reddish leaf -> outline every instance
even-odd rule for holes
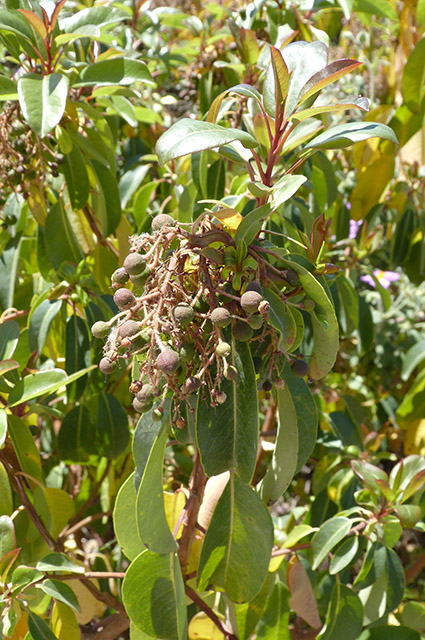
[[[47,35],[47,30],[45,25],[41,19],[36,14],[31,11],[24,9],[19,9],[18,11],[23,14],[23,15],[29,23],[35,32],[44,40]]]
[[[341,77],[351,72],[362,63],[351,59],[340,59],[329,64],[311,76],[311,77],[304,86],[300,94],[298,103],[300,104],[327,86],[331,84]]]

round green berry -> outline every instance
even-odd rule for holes
[[[218,307],[213,310],[210,315],[210,319],[213,324],[218,327],[223,328],[229,325],[231,321],[231,315],[228,309],[224,307]]]
[[[231,345],[226,342],[223,341],[218,344],[216,348],[216,354],[220,357],[225,358],[229,356],[231,352]]]
[[[239,319],[233,326],[233,334],[236,340],[243,342],[247,341],[251,339],[253,335],[253,329],[249,325],[249,324]]]
[[[125,257],[123,264],[123,267],[130,276],[139,275],[144,271],[146,267],[146,263],[143,257],[138,253],[131,253]]]
[[[91,331],[94,337],[97,338],[102,339],[108,336],[110,331],[109,327],[106,322],[102,321],[96,321],[91,328]]]

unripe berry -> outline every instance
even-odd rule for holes
[[[255,313],[258,309],[259,305],[263,299],[261,294],[255,291],[247,291],[242,295],[240,303],[243,310],[247,313]]]
[[[99,364],[99,368],[101,372],[105,375],[109,375],[113,373],[116,367],[116,362],[111,360],[107,357],[105,357],[100,360]]]
[[[315,307],[316,306],[314,300],[308,298],[303,301],[302,306],[306,311],[312,311]]]
[[[253,329],[245,322],[239,319],[233,326],[232,331],[233,329],[233,334],[236,340],[243,342],[247,341],[251,339],[253,335]]]
[[[156,231],[160,229],[164,226],[166,225],[170,226],[174,226],[176,222],[170,215],[166,214],[160,214],[156,216],[155,216],[152,221],[152,231]]]
[[[189,378],[188,378],[185,383],[184,388],[185,393],[189,394],[199,389],[201,383],[200,382],[199,378],[193,376]]]
[[[148,383],[147,383],[142,386],[142,387],[135,396],[140,403],[145,404],[149,403],[153,399],[154,391],[152,384]]]
[[[307,363],[303,360],[299,359],[300,360],[295,360],[291,362],[291,370],[294,376],[299,377],[303,377],[307,376],[309,371],[309,367]]]
[[[263,390],[266,392],[267,392],[271,391],[272,387],[273,386],[271,381],[269,380],[265,380],[262,385]]]
[[[151,409],[153,404],[152,402],[148,403],[142,403],[135,397],[132,404],[134,409],[137,413],[144,413]]]
[[[286,281],[292,286],[295,287],[299,285],[300,283],[298,274],[295,270],[291,270],[291,269],[286,271],[284,276]]]
[[[146,269],[146,264],[144,258],[138,253],[131,253],[125,257],[123,264],[123,267],[129,275],[139,275]]]
[[[116,305],[121,310],[129,309],[135,302],[135,297],[132,292],[125,288],[119,288],[114,294],[113,298]]]
[[[254,291],[260,294],[262,293],[262,289],[261,285],[257,282],[250,282],[247,286],[246,285],[245,292],[252,291]]]
[[[92,335],[96,338],[102,339],[108,336],[110,330],[106,322],[102,321],[96,321],[91,328]]]
[[[231,351],[231,345],[226,342],[221,342],[217,345],[216,350],[216,354],[220,357],[225,358],[230,355]]]
[[[230,365],[224,369],[224,377],[228,380],[232,380],[232,381],[236,379],[238,375],[238,372],[235,366]]]
[[[122,267],[117,269],[113,272],[111,279],[113,283],[124,284],[128,282],[129,278],[128,274]]]
[[[256,314],[251,316],[248,320],[249,325],[255,330],[259,329],[262,327],[263,323],[263,318],[260,314]]]
[[[118,333],[121,338],[125,338],[130,337],[137,334],[140,330],[139,324],[133,320],[128,320],[121,324],[118,329]]]
[[[210,315],[210,319],[213,324],[218,327],[224,328],[224,327],[228,326],[231,320],[231,315],[228,309],[224,307],[218,307],[213,310]]]
[[[156,367],[161,371],[166,374],[170,374],[177,370],[180,364],[180,358],[178,354],[174,351],[170,349],[166,349],[160,353],[156,359]]]
[[[227,395],[225,392],[221,391],[216,394],[215,399],[218,404],[223,404],[225,403],[227,399]]]
[[[149,275],[149,272],[145,270],[145,271],[137,275],[130,275],[130,280],[132,284],[133,284],[135,288],[144,288],[144,287]]]
[[[188,324],[193,320],[194,316],[194,310],[188,303],[182,302],[176,305],[173,309],[173,316],[176,321],[182,326],[186,326]]]

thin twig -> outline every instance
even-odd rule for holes
[[[186,585],[185,587],[186,593],[191,600],[204,612],[217,627],[227,640],[237,640],[237,637],[223,626],[222,622],[214,612],[199,596],[193,589]]]

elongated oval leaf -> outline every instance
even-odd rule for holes
[[[277,581],[274,586],[272,591],[267,601],[267,603],[257,628],[256,638],[264,640],[291,640],[291,636],[289,628],[289,617],[290,613],[289,600],[289,593],[288,589],[281,581]]]
[[[325,113],[329,113],[343,110],[354,109],[359,109],[365,111],[369,111],[369,102],[366,98],[354,96],[354,97],[343,99],[328,105],[314,106],[307,108],[302,108],[294,113],[289,119],[293,121],[301,122],[310,117]]]
[[[49,553],[36,563],[37,570],[44,572],[54,573],[58,572],[82,574],[85,572],[85,567],[76,564],[63,553]]]
[[[81,73],[78,80],[74,86],[97,85],[103,86],[116,84],[122,86],[127,86],[137,82],[142,82],[154,85],[155,83],[145,62],[131,58],[122,57],[104,60],[97,62],[86,67]]]
[[[97,423],[97,436],[96,441],[98,454],[112,459],[116,458],[124,452],[129,443],[130,436],[129,432],[128,417],[122,405],[114,395],[102,392],[99,396],[98,400]]]
[[[60,311],[62,304],[62,300],[48,300],[46,299],[39,305],[31,315],[28,335],[28,339],[30,350],[42,352],[50,327],[54,319]]]
[[[234,141],[239,140],[246,148],[252,148],[257,146],[257,142],[254,137],[247,133],[238,129],[226,128],[214,123],[184,118],[175,124],[161,136],[156,145],[156,151],[161,165],[173,159],[189,154],[204,150],[222,146]]]
[[[8,432],[12,441],[15,452],[23,471],[36,480],[43,482],[43,477],[40,454],[35,443],[29,428],[23,420],[12,414],[7,415],[8,427]]]
[[[9,320],[4,322],[0,324],[0,360],[10,359],[16,348],[19,338],[20,331],[18,323],[13,320]]]
[[[398,142],[393,130],[385,124],[372,122],[354,122],[335,126],[320,134],[305,146],[305,149],[323,148],[324,149],[334,149],[343,148],[367,139],[377,137],[389,140],[398,145]]]
[[[327,613],[325,626],[317,637],[318,640],[357,640],[361,631],[363,623],[363,605],[358,595],[351,589],[337,581],[333,589]]]
[[[33,640],[58,640],[54,633],[51,630],[47,623],[41,618],[33,612],[29,611],[28,616],[27,622],[29,631]]]
[[[255,468],[258,440],[258,409],[255,373],[251,355],[249,348],[246,344],[234,341],[232,348],[232,365],[236,367],[239,375],[235,381],[224,380],[221,387],[227,397],[224,404],[213,407],[199,394],[196,421],[196,435],[201,457],[202,464],[208,476],[217,475],[228,470],[235,470],[246,483],[250,481]]]
[[[425,38],[423,37],[418,42],[409,57],[404,68],[402,79],[402,92],[405,103],[413,113],[418,111],[423,96],[425,92],[425,66],[423,62],[425,58]]]
[[[5,515],[0,515],[0,558],[3,558],[3,556],[13,550],[16,546],[15,533],[14,529],[13,522],[9,516]]]
[[[253,599],[260,589],[266,577],[273,543],[273,526],[269,512],[261,500],[249,486],[244,484],[235,474],[231,474],[229,481],[217,505],[210,523],[202,548],[198,571],[198,586],[202,590],[212,587],[220,591],[224,591],[231,600],[240,603]]]
[[[26,376],[14,387],[9,395],[8,404],[11,407],[28,401],[39,396],[45,395],[47,393],[52,393],[66,383],[67,377],[66,372],[61,369],[53,369],[46,371],[40,371]]]
[[[248,84],[238,84],[224,91],[215,98],[210,107],[207,116],[206,121],[215,123],[219,114],[220,108],[225,96],[232,92],[245,97],[249,97],[253,98],[259,102],[261,101],[261,96],[256,88]]]
[[[140,538],[137,526],[136,511],[136,503],[137,495],[134,484],[134,472],[126,480],[122,485],[117,495],[113,513],[114,530],[119,544],[125,555],[131,560],[135,559],[145,548]]]
[[[329,572],[332,575],[337,574],[350,564],[358,551],[359,543],[359,539],[357,536],[353,536],[344,541],[341,545],[335,552],[330,563]]]
[[[287,354],[293,350],[293,346],[297,337],[297,327],[290,307],[284,303],[280,297],[272,291],[264,288],[263,293],[264,299],[268,301],[270,305],[268,316],[271,325],[277,329],[280,334],[279,349]]]
[[[78,612],[82,611],[81,610],[78,600],[73,591],[66,583],[58,580],[51,579],[47,579],[39,586],[44,592],[57,600],[66,604]]]
[[[280,50],[272,46],[270,49],[270,62],[267,68],[263,86],[264,108],[271,117],[276,117],[286,98],[288,92],[289,82],[289,72]]]
[[[186,632],[186,607],[184,586],[177,554],[170,554],[160,555],[144,550],[131,564],[126,573],[122,587],[123,601],[127,612],[135,626],[150,637],[170,640],[184,640]]]
[[[327,86],[331,84],[344,75],[351,72],[362,63],[355,60],[343,58],[343,59],[335,60],[311,76],[300,92],[299,99],[299,104],[301,104],[320,91]]]
[[[236,246],[238,245],[243,241],[247,246],[253,242],[267,217],[271,214],[272,210],[270,203],[254,209],[247,214],[239,225],[236,232],[235,237]]]
[[[33,130],[42,137],[45,137],[60,121],[64,112],[68,95],[69,79],[61,74],[55,73],[45,76],[28,73],[20,77],[18,81],[18,90],[19,102],[25,119]]]
[[[335,545],[343,539],[351,527],[351,520],[342,516],[338,516],[326,521],[321,527],[319,531],[313,536],[311,547],[311,555],[313,560],[312,567],[313,571],[317,569],[328,553]]]
[[[136,514],[139,536],[148,549],[156,553],[169,553],[177,549],[177,544],[169,528],[165,514],[162,472],[165,447],[168,435],[167,425],[162,425],[149,454],[137,493]]]

